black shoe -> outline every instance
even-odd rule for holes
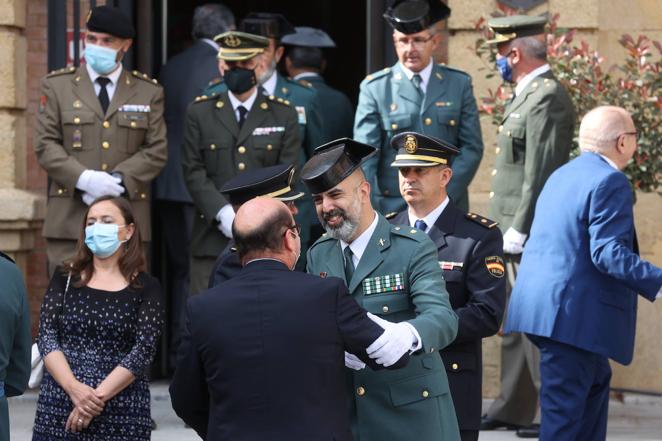
[[[531,425],[518,428],[516,434],[519,438],[539,438],[540,432],[540,424],[531,424]]]
[[[494,419],[488,417],[486,413],[481,418],[480,430],[487,431],[495,430],[497,429],[504,428],[507,430],[516,430],[519,426],[514,425]]]

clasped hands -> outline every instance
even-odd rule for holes
[[[418,339],[412,330],[412,326],[407,322],[394,323],[390,322],[368,312],[368,317],[374,322],[384,329],[382,335],[373,342],[366,350],[368,356],[379,364],[385,367],[393,366],[402,356],[416,347],[418,343]],[[360,359],[353,354],[345,352],[345,366],[355,370],[362,370],[366,365]]]
[[[73,384],[66,390],[74,405],[74,407],[67,420],[65,426],[65,431],[69,431],[73,433],[77,433],[87,428],[90,424],[93,418],[99,416],[103,410],[105,403],[101,394],[91,387],[74,379]]]
[[[108,195],[117,197],[125,192],[121,179],[103,171],[89,170],[85,170],[79,177],[75,187],[83,192],[82,199],[85,204],[89,205],[97,198]]]

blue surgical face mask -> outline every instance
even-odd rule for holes
[[[101,75],[105,75],[113,71],[117,65],[117,57],[118,51],[110,48],[92,44],[86,44],[84,56],[87,64],[96,72]]]
[[[511,83],[513,82],[512,73],[512,68],[508,61],[510,52],[503,57],[496,59],[496,67],[504,81]]]
[[[107,258],[115,253],[124,241],[119,241],[118,233],[120,226],[116,224],[95,223],[86,227],[85,230],[85,243],[86,245],[94,255],[100,258]]]

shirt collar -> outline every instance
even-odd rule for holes
[[[619,171],[621,170],[618,167],[611,159],[604,155],[598,153],[598,155],[604,159],[610,166]]]
[[[91,81],[94,84],[97,78],[102,76],[108,78],[110,81],[112,86],[116,85],[122,72],[123,68],[122,64],[119,62],[119,67],[115,71],[110,74],[106,75],[101,75],[92,69],[89,64],[86,63],[85,66]]]
[[[266,90],[268,95],[275,95],[275,91],[277,83],[277,74],[275,70],[274,72],[270,78],[262,84],[262,87]]]
[[[526,75],[518,82],[516,86],[515,91],[516,96],[520,95],[528,85],[532,81],[538,76],[550,70],[550,64],[545,64],[530,72]]]
[[[449,197],[447,196],[442,202],[442,203],[429,213],[422,219],[414,216],[410,209],[408,211],[408,215],[410,226],[414,226],[415,222],[420,219],[426,223],[427,227],[426,232],[434,225],[439,217],[447,206],[449,202]]]
[[[356,262],[359,262],[376,228],[378,223],[379,217],[376,212],[373,211],[374,219],[370,225],[362,234],[349,244],[341,240],[340,242],[342,251],[348,246],[349,246],[355,258]]]
[[[302,79],[308,77],[320,77],[321,75],[315,72],[303,72],[293,77],[293,80],[297,80]]]
[[[232,106],[235,111],[240,105],[247,109],[247,111],[250,111],[257,97],[258,92],[256,87],[251,95],[246,101],[242,102],[235,96],[234,96],[232,92],[228,91],[228,95]]]
[[[209,45],[218,52],[220,50],[220,46],[214,41],[210,39],[206,38],[201,38],[200,40]]]
[[[400,62],[400,66],[407,78],[411,81],[412,78],[416,73],[420,75],[421,79],[421,87],[424,92],[427,87],[434,63],[434,61],[431,57],[430,60],[426,67],[419,72],[414,72],[407,68]]]

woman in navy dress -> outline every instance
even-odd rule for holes
[[[34,441],[67,439],[105,441],[149,440],[151,435],[150,396],[146,372],[153,359],[163,322],[161,291],[158,281],[145,272],[145,262],[140,235],[128,201],[124,198],[102,197],[89,206],[81,231],[76,257],[53,276],[41,307],[38,345],[46,367],[39,394],[33,437]]]

